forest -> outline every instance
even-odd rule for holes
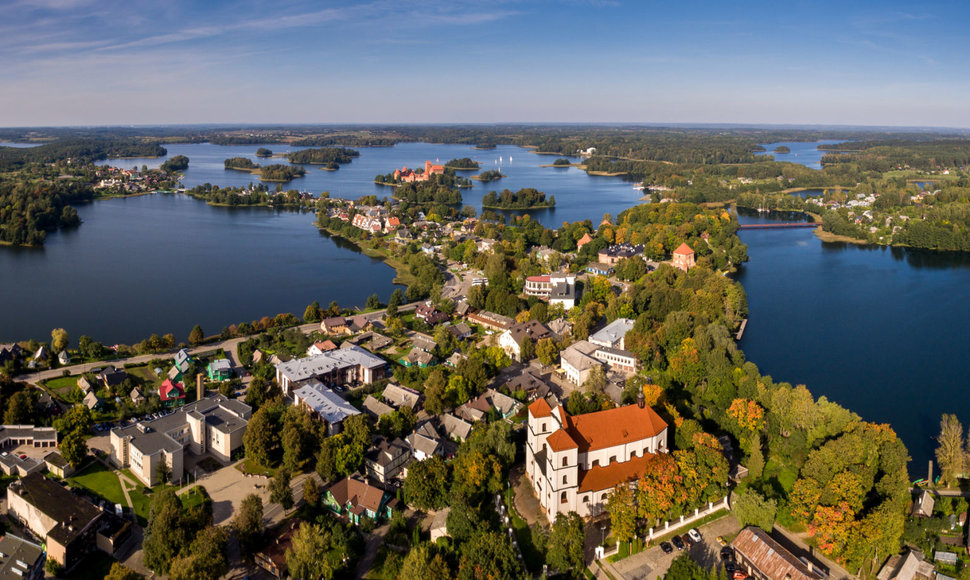
[[[0,171],[14,169],[29,163],[52,163],[69,159],[75,164],[83,164],[106,159],[110,157],[160,157],[166,154],[167,150],[157,143],[140,139],[124,138],[101,139],[83,138],[66,138],[34,147],[17,148],[11,147],[0,147]]]
[[[480,164],[472,159],[467,157],[457,159],[453,159],[444,164],[446,168],[462,170],[474,170],[480,168]]]
[[[81,224],[77,212],[69,203],[92,200],[95,196],[89,185],[72,180],[40,181],[13,180],[6,176],[0,176],[0,242],[15,245],[38,246],[43,244],[47,232],[62,228],[74,227]]]
[[[307,164],[319,164],[323,165],[334,164],[343,164],[350,163],[356,157],[360,156],[359,151],[353,149],[333,147],[322,147],[324,148],[306,149],[291,152],[286,155],[288,160],[292,163]]]
[[[250,171],[259,168],[260,166],[247,157],[235,157],[224,160],[224,168],[230,170],[235,170]]]
[[[163,163],[160,167],[161,170],[167,172],[174,172],[183,171],[189,167],[189,158],[183,155],[176,155]]]

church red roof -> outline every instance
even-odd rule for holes
[[[693,249],[685,243],[683,243],[672,253],[676,254],[687,255],[691,255],[695,253]]]

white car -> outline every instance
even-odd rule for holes
[[[688,532],[688,536],[693,540],[698,543],[702,541],[701,535],[696,528],[691,528]]]

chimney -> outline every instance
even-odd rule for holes
[[[637,401],[637,406],[642,410],[645,406],[645,397],[643,392],[642,389],[638,392]]]
[[[204,392],[202,378],[202,373],[197,373],[197,400],[201,400],[204,396]]]

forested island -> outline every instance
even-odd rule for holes
[[[505,189],[500,192],[492,191],[488,193],[483,197],[482,204],[483,208],[509,210],[547,208],[555,207],[555,196],[550,196],[547,198],[545,193],[532,188],[524,188],[515,192]]]
[[[324,165],[325,169],[334,170],[338,169],[340,164],[350,163],[355,157],[359,157],[359,151],[353,149],[332,147],[325,147],[313,149],[305,149],[285,154],[290,163]]]
[[[446,169],[460,170],[461,171],[476,170],[480,168],[480,164],[476,161],[475,161],[470,158],[467,157],[463,158],[450,160],[444,165]]]
[[[257,157],[264,158],[268,158],[273,156],[273,151],[267,148],[260,147],[256,150],[255,155]]]
[[[433,179],[428,181],[411,183],[403,183],[394,189],[392,197],[406,203],[421,206],[431,206],[435,205],[454,206],[462,203],[462,196],[459,190],[437,179]],[[433,177],[444,177],[439,175]]]
[[[251,159],[243,157],[236,157],[224,160],[224,166],[226,170],[244,171],[258,175],[261,180],[265,181],[286,182],[298,177],[302,177],[306,173],[305,169],[299,166],[276,164],[262,166],[253,162]]]
[[[183,171],[189,167],[189,158],[183,155],[176,155],[163,163],[160,167],[161,171],[172,172]]]
[[[477,175],[472,176],[470,179],[478,181],[485,183],[497,180],[505,177],[500,170],[494,169],[484,171]]]
[[[563,158],[557,158],[552,164],[553,166],[560,167],[567,167],[573,164],[569,159]]]
[[[790,148],[787,146],[783,145],[779,145],[773,149],[773,152],[776,153],[783,154],[787,154],[791,152]]]

